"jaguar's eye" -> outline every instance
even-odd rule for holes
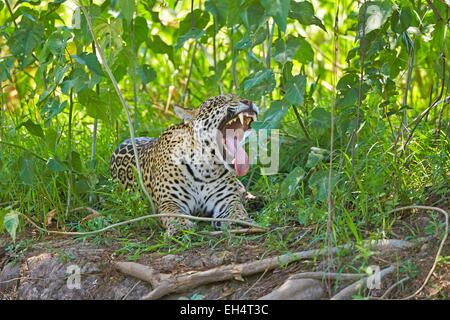
[[[227,109],[227,116],[230,117],[234,115],[236,111],[236,108],[233,108],[231,107]]]

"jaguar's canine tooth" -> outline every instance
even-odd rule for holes
[[[244,114],[243,113],[239,113],[238,116],[241,123],[243,126],[245,124],[244,119]]]

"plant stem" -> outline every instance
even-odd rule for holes
[[[131,139],[135,160],[136,169],[138,174],[138,181],[141,189],[146,196],[150,204],[152,211],[155,212],[155,207],[153,201],[148,192],[143,181],[142,172],[139,160],[139,156],[136,144],[135,137],[134,129],[130,114],[129,107],[123,96],[121,92],[118,84],[109,66],[102,48],[98,44],[96,36],[93,30],[93,27],[89,16],[84,6],[80,6],[81,11],[82,10],[87,22],[88,28],[92,36],[101,59],[101,61],[112,83],[122,105],[126,114]]]

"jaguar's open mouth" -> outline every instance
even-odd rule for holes
[[[257,119],[257,113],[249,107],[248,109],[241,112],[226,120],[221,127],[222,140],[223,144],[223,157],[227,163],[232,164],[237,175],[242,176],[248,172],[249,168],[249,158],[245,150],[243,143],[245,132],[251,129],[251,123]]]

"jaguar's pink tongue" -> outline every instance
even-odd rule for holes
[[[248,157],[244,148],[240,143],[243,138],[243,134],[232,135],[228,134],[226,138],[226,145],[229,151],[233,156],[232,164],[233,164],[237,175],[242,176],[246,175],[249,169],[249,161]]]

